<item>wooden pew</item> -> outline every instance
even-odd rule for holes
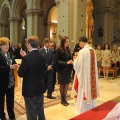
[[[117,75],[117,66],[115,65],[118,65],[114,62],[111,62],[111,66],[109,69],[109,73],[112,73],[112,79],[114,79]],[[103,67],[101,67],[101,71],[103,72]],[[113,68],[112,66],[113,64],[114,66]]]

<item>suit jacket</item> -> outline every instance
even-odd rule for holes
[[[16,48],[14,54],[15,55],[15,59],[22,59],[22,55],[21,57],[20,52],[21,48]]]
[[[0,56],[0,88],[1,88],[5,87],[3,88],[8,87],[9,82],[9,78],[10,66],[8,66],[6,61],[3,55],[1,53]],[[9,54],[10,52],[10,57],[12,61],[12,64],[16,63],[14,59],[13,60],[13,55],[10,51]]]
[[[13,53],[14,54],[15,54],[16,48],[13,48],[12,45],[9,49],[9,51]],[[14,50],[13,51],[13,49],[14,49]]]
[[[38,50],[34,50],[30,52],[27,55],[22,58],[21,66],[20,67],[18,71],[18,73],[19,77],[23,77],[22,95],[25,97],[32,97],[37,96],[44,93],[45,91],[45,87],[43,79],[44,75],[45,64],[45,60],[43,56],[40,54]]]
[[[53,52],[50,48],[48,53],[47,54],[45,48],[43,47],[39,50],[40,52],[44,57],[46,62],[46,68],[48,68],[48,65],[54,65],[54,57]]]

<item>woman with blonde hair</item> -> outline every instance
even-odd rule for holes
[[[14,80],[15,82],[14,74],[13,70],[18,68],[18,66],[15,61],[12,53],[8,51],[9,49],[9,39],[5,37],[1,37],[3,38],[0,38],[0,116],[1,120],[7,120],[5,115],[4,108],[5,97],[6,95],[6,100],[7,110],[9,118],[9,120],[17,120],[15,119],[14,108]]]
[[[117,66],[118,66],[119,54],[118,50],[116,45],[113,46],[112,55],[112,60],[116,65]],[[113,65],[113,67],[114,67],[114,66]]]

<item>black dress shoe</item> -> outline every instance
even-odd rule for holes
[[[56,98],[50,95],[47,95],[47,98],[52,99],[56,99]]]
[[[68,104],[69,106],[69,104],[66,100],[66,104]]]
[[[63,106],[67,106],[69,105],[65,102],[61,102],[61,103]]]

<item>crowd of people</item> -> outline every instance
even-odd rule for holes
[[[115,44],[113,47],[113,49],[110,49],[110,45],[107,43],[105,43],[102,49],[101,45],[97,45],[96,52],[97,61],[98,71],[99,78],[100,76],[102,71],[101,70],[103,67],[103,73],[104,79],[108,79],[109,68],[112,67],[116,67],[116,69],[119,68],[120,58],[120,52]]]
[[[88,39],[84,36],[78,38],[78,42],[75,47],[73,54],[72,55],[69,47],[69,43],[70,39],[66,36],[61,37],[60,46],[56,48],[56,43],[47,38],[44,39],[44,44],[42,48],[39,42],[39,38],[36,36],[31,36],[27,38],[25,45],[27,50],[23,50],[21,45],[19,42],[16,49],[13,43],[9,47],[10,41],[8,38],[4,37],[0,38],[0,76],[1,80],[0,85],[0,116],[1,120],[7,120],[4,110],[4,102],[6,101],[9,120],[15,120],[14,105],[14,84],[15,80],[14,75],[14,69],[17,69],[19,77],[23,77],[22,94],[24,98],[26,110],[27,120],[45,120],[44,109],[44,93],[47,92],[47,99],[55,99],[57,98],[51,94],[55,91],[56,78],[58,78],[58,83],[60,86],[61,104],[64,106],[68,106],[69,104],[66,97],[69,85],[71,81],[71,75],[74,76],[73,88],[76,92],[75,102],[76,114],[80,114],[94,107],[95,107],[95,99],[99,97],[98,82],[98,77],[100,77],[101,71],[101,66],[103,66],[104,79],[107,79],[111,60],[117,63],[119,60],[119,53],[115,45],[111,53],[111,51],[108,43],[106,43],[102,50],[100,45],[98,45],[96,50],[88,44]],[[15,59],[22,59],[21,65],[16,64]],[[75,58],[74,60],[74,56],[76,56]],[[5,98],[6,95],[6,99]]]

